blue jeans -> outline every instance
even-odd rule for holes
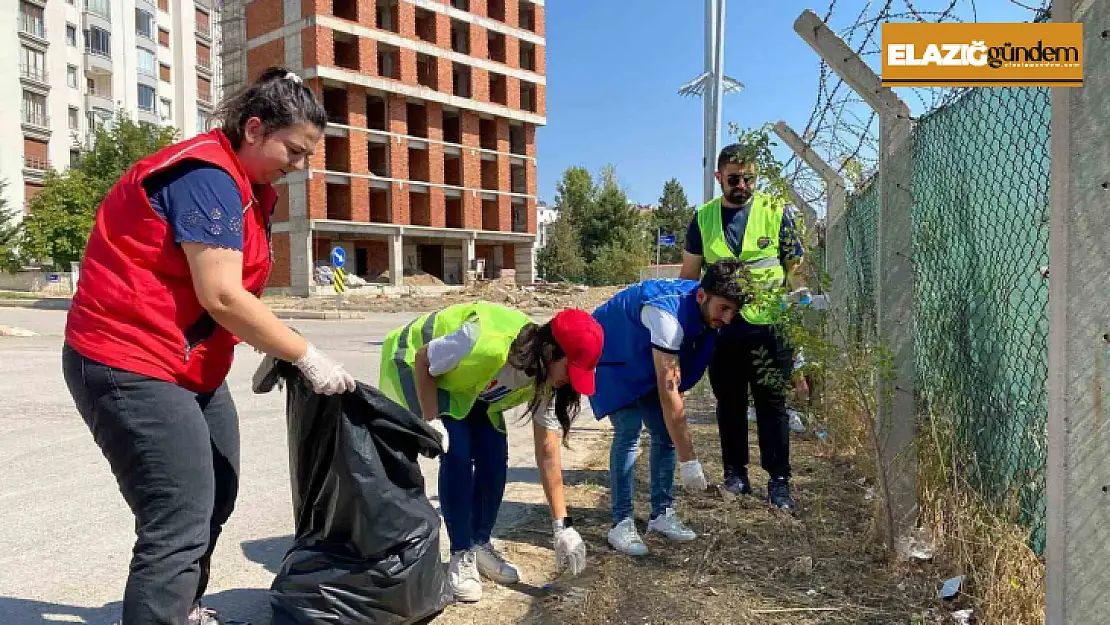
[[[675,447],[666,428],[658,393],[654,390],[608,416],[614,429],[610,457],[610,482],[613,525],[633,516],[634,463],[642,427],[647,426],[651,439],[650,459],[651,501],[651,519],[658,516],[673,503],[673,486],[677,455]]]
[[[465,419],[443,418],[449,439],[449,451],[440,459],[439,486],[440,509],[449,535],[452,553],[469,549],[474,546],[489,542],[505,490],[508,464],[508,437],[494,428],[487,414],[487,404],[478,401]]]

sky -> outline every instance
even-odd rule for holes
[[[556,184],[566,168],[580,164],[595,174],[608,163],[613,165],[621,185],[633,202],[657,204],[666,180],[677,177],[692,204],[701,203],[701,99],[677,95],[679,86],[703,72],[704,4],[703,0],[553,0],[545,3],[547,50],[546,125],[537,131],[538,192],[541,199],[554,204]],[[744,91],[725,95],[722,117],[722,145],[726,144],[729,121],[748,128],[783,119],[801,133],[813,109],[818,83],[818,55],[793,31],[793,22],[805,7],[823,15],[828,0],[797,1],[727,0],[723,71],[745,85]],[[1029,13],[1004,0],[978,0],[978,21],[1027,21]],[[846,15],[861,10],[868,0],[839,0],[837,5]]]

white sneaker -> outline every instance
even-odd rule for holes
[[[475,553],[473,549],[457,552],[451,555],[449,570],[449,585],[456,600],[467,602],[476,602],[480,600],[482,595],[482,589],[477,566]]]
[[[617,550],[627,555],[634,556],[642,556],[647,555],[648,549],[637,532],[633,518],[629,517],[622,520],[615,526],[610,529],[608,533],[608,541],[611,546]]]
[[[654,519],[650,520],[648,524],[648,531],[659,533],[670,540],[678,542],[686,542],[694,540],[697,536],[695,532],[683,524],[678,518],[673,508],[667,507],[664,512]]]
[[[520,581],[519,569],[507,560],[490,542],[483,545],[478,545],[473,548],[475,554],[478,569],[481,574],[494,581],[501,584],[514,584]]]

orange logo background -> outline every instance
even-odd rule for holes
[[[910,86],[1042,86],[1059,87],[1082,86],[1082,23],[883,23],[882,28],[882,84],[889,87]]]

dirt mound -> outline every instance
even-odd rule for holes
[[[443,286],[443,282],[427,274],[405,277],[406,286],[417,287],[416,291],[406,295],[384,294],[377,291],[354,289],[345,293],[344,310],[372,312],[424,312],[439,309],[453,304],[481,300],[513,307],[526,312],[553,312],[563,308],[574,307],[591,310],[610,299],[623,286],[590,287],[582,285],[551,283],[519,286],[497,281],[481,281],[467,288],[443,293],[421,293],[418,288]],[[335,297],[331,294],[309,298],[270,296],[263,299],[274,309],[295,310],[335,310]]]

